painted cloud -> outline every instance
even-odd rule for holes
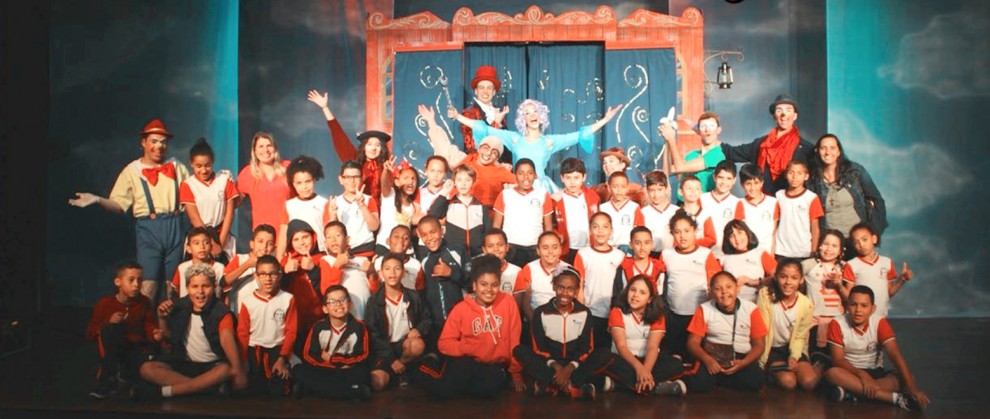
[[[961,97],[990,95],[990,77],[986,70],[990,61],[990,21],[987,3],[969,6],[955,13],[936,15],[922,31],[904,36],[901,40],[895,62],[879,68],[879,77],[889,79],[898,86],[906,89],[915,88],[923,89],[943,100]]]
[[[852,160],[865,166],[867,170],[879,188],[886,202],[888,214],[894,217],[906,217],[914,215],[926,208],[941,202],[944,198],[960,192],[966,184],[973,180],[972,174],[961,164],[949,154],[934,144],[917,142],[904,147],[893,147],[884,143],[873,134],[862,120],[844,109],[829,112],[829,131],[837,133],[843,141],[843,146]],[[949,167],[956,171],[954,176],[944,176],[944,170]],[[904,173],[913,173],[906,177]]]

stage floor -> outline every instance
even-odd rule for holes
[[[651,398],[613,393],[602,395],[594,402],[532,398],[507,392],[491,400],[431,401],[420,389],[393,390],[375,395],[368,403],[330,401],[307,398],[299,400],[195,397],[148,403],[134,403],[122,396],[97,402],[88,397],[95,371],[95,345],[85,340],[83,332],[90,313],[87,309],[51,309],[51,314],[40,320],[33,336],[33,349],[0,360],[0,418],[80,416],[125,417],[166,414],[175,417],[208,416],[245,417],[378,417],[382,418],[565,417],[586,419],[595,418],[655,417],[670,418],[707,417],[742,418],[758,417],[831,418],[880,418],[917,416],[886,404],[828,402],[816,394],[768,389],[762,394],[752,395],[721,389],[709,394],[690,394],[684,398]],[[932,406],[922,414],[927,417],[987,417],[990,411],[990,398],[988,380],[990,360],[985,351],[990,347],[990,319],[897,319],[892,322],[899,343],[922,388],[932,398]]]

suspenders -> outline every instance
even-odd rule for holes
[[[151,197],[151,192],[147,182],[144,178],[140,178],[141,184],[145,197],[146,203],[149,209],[149,214],[148,218],[153,219],[151,220],[157,219],[158,215],[155,210],[154,203]],[[174,194],[176,209],[176,214],[178,211],[179,199],[178,197],[179,183],[178,179],[173,179],[174,187]]]

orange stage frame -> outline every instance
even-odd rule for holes
[[[523,13],[512,16],[495,12],[487,12],[476,15],[469,8],[461,8],[455,13],[452,23],[444,22],[432,13],[426,12],[390,20],[380,13],[371,14],[367,23],[366,128],[392,132],[392,91],[386,90],[391,84],[395,53],[401,51],[463,49],[466,42],[603,42],[606,49],[661,48],[673,48],[677,62],[677,72],[682,82],[677,93],[681,107],[678,111],[679,128],[680,148],[687,149],[698,146],[697,135],[685,121],[684,115],[695,118],[704,111],[703,38],[703,18],[700,10],[689,6],[680,17],[639,9],[620,21],[611,7],[599,6],[594,13],[572,11],[557,15],[546,13],[538,6],[532,5]]]

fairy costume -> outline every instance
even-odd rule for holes
[[[492,135],[500,139],[504,146],[512,152],[514,165],[520,158],[528,158],[532,160],[539,175],[533,186],[555,194],[560,188],[546,174],[546,169],[552,155],[576,144],[580,145],[581,149],[587,152],[591,152],[594,139],[594,132],[590,126],[580,127],[578,131],[564,134],[543,135],[535,141],[529,141],[521,133],[490,127],[483,121],[471,121],[471,127],[476,138],[482,138]]]

